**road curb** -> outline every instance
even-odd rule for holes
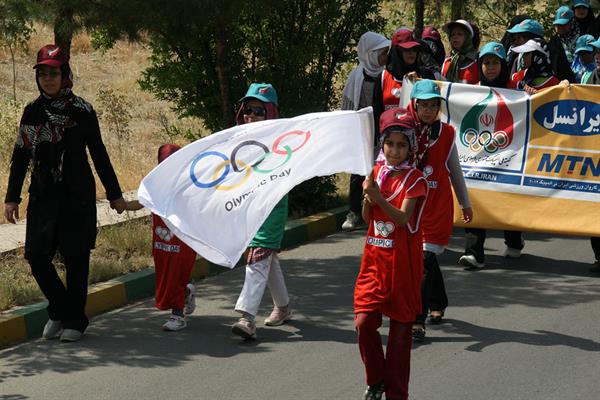
[[[154,267],[118,277],[106,282],[90,286],[86,308],[86,314],[90,317],[118,308],[130,303],[153,296],[155,288],[155,278]],[[47,302],[45,301],[14,309],[0,315],[0,348],[29,339],[39,337],[48,318],[46,310]],[[335,232],[341,229],[348,207],[340,207],[331,210],[299,219],[288,221],[282,243],[282,248],[286,249],[300,245]],[[204,259],[200,258],[195,263],[192,273],[192,278],[196,280],[226,272],[231,269],[211,263]],[[239,265],[244,264],[243,257]]]

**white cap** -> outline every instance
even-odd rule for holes
[[[519,46],[513,47],[512,50],[513,51],[517,53],[526,53],[534,51],[538,51],[544,54],[548,57],[550,57],[549,56],[548,52],[543,49],[539,42],[536,41],[532,39],[530,39],[525,43]]]
[[[458,20],[447,23],[443,28],[444,31],[448,34],[450,34],[450,32],[452,25],[460,25],[466,29],[471,33],[471,36],[473,39],[474,35],[474,31],[470,23],[467,21],[463,19],[458,19]]]

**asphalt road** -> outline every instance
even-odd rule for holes
[[[159,330],[166,314],[154,310],[150,299],[94,318],[84,340],[78,343],[64,344],[54,341],[36,340],[0,351],[0,399],[225,399],[230,400],[277,399],[363,399],[364,375],[353,328],[352,302],[353,284],[359,265],[365,231],[336,234],[316,242],[283,252],[281,257],[295,312],[294,319],[282,327],[259,329],[259,341],[247,343],[230,334],[230,325],[237,317],[232,309],[243,282],[243,270],[239,269],[201,281],[198,286],[198,307],[185,331],[170,334]],[[593,258],[588,239],[527,234],[524,254],[520,260],[505,260],[500,256],[504,248],[500,233],[491,233],[487,243],[488,265],[483,271],[467,272],[455,263],[463,244],[458,230],[449,249],[440,259],[451,303],[443,325],[428,327],[426,343],[414,347],[412,358],[411,399],[427,400],[480,399],[600,399],[600,275],[587,272]],[[270,310],[270,300],[266,294],[260,314],[261,322]]]

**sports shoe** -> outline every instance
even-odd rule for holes
[[[60,341],[63,342],[74,342],[78,341],[82,338],[83,334],[83,332],[73,329],[64,329],[61,335],[60,336]]]
[[[281,325],[287,321],[291,319],[292,312],[289,306],[284,307],[280,308],[275,306],[272,311],[269,317],[265,319],[264,324],[267,326],[277,326]]]
[[[368,386],[365,392],[364,396],[364,400],[381,400],[385,391],[384,383],[380,382],[379,384],[373,385]]]
[[[186,286],[189,292],[185,299],[184,310],[184,315],[189,315],[193,313],[196,307],[195,292],[195,286],[190,283]]]
[[[347,213],[346,219],[342,225],[342,229],[345,230],[351,230],[355,229],[359,224],[360,226],[360,220],[358,216],[352,211],[351,211]]]
[[[522,251],[519,249],[508,247],[507,247],[504,253],[504,257],[506,258],[513,259],[517,259],[521,257],[521,255]]]
[[[477,261],[474,255],[470,254],[465,254],[460,257],[458,261],[458,264],[463,266],[467,268],[464,269],[481,269],[485,267],[485,263],[481,262],[481,263]]]
[[[422,326],[416,325],[412,327],[412,338],[414,342],[421,343],[425,340],[426,335],[426,331],[423,324],[423,326]]]
[[[45,325],[43,331],[42,337],[47,340],[57,338],[59,337],[63,330],[61,321],[56,321],[49,319]]]
[[[177,315],[172,314],[166,322],[162,325],[162,329],[165,331],[178,331],[184,329],[187,325],[185,318]]]
[[[240,336],[246,340],[252,340],[256,339],[256,323],[245,318],[240,318],[232,327],[232,333],[236,334],[236,335]]]

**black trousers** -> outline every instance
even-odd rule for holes
[[[592,248],[593,250],[596,261],[600,261],[600,237],[591,237],[590,239]]]
[[[465,228],[465,236],[466,240],[465,249],[465,254],[469,255],[474,255],[478,262],[483,263],[485,258],[484,249],[484,245],[486,237],[486,230],[477,228]],[[505,245],[508,247],[521,250],[524,247],[522,237],[522,231],[512,231],[504,230]]]
[[[363,193],[362,184],[365,178],[364,176],[351,174],[349,188],[349,209],[360,217],[362,210],[362,201]]]
[[[85,314],[85,308],[87,297],[90,251],[88,250],[76,255],[63,255],[66,272],[66,288],[61,280],[52,262],[53,256],[33,256],[28,260],[35,279],[48,301],[47,311],[51,320],[61,321],[64,329],[75,329],[83,333],[90,322]]]
[[[416,323],[420,323],[424,324],[430,310],[433,311],[444,311],[448,305],[448,300],[442,273],[439,266],[435,253],[424,251],[424,273],[421,287],[422,307],[422,313],[416,317]]]

